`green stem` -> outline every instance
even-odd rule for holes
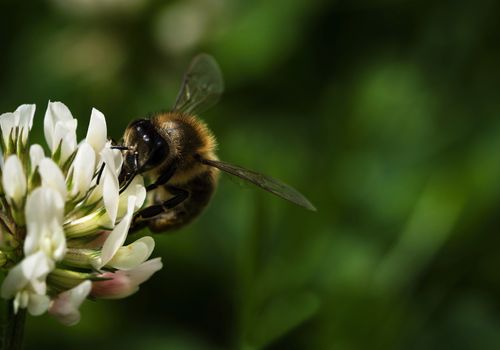
[[[5,331],[3,341],[3,345],[2,349],[7,350],[21,350],[23,341],[24,329],[26,314],[26,309],[19,309],[15,314],[12,300],[8,300],[7,315]]]

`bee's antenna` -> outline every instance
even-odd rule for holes
[[[110,146],[111,149],[126,150],[131,150],[131,148],[127,146],[119,145],[113,145],[115,146]]]
[[[120,194],[127,189],[137,174],[139,173],[138,164],[139,159],[138,158],[139,156],[137,152],[135,152],[134,155],[134,171],[131,173],[130,178],[127,179],[125,183],[126,184],[122,186],[119,191]]]
[[[100,168],[98,172],[98,176],[96,182],[97,185],[99,185],[100,181],[101,178],[105,167],[105,163],[103,163]],[[122,145],[114,145],[110,146],[110,149],[125,150],[130,150],[130,148],[126,146]]]
[[[96,182],[96,185],[99,185],[100,181],[101,178],[105,167],[105,163],[103,162],[99,170],[98,175]]]

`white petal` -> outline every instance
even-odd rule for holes
[[[26,203],[25,214],[27,225],[27,232],[24,244],[24,253],[28,255],[42,250],[49,257],[57,261],[61,260],[64,256],[66,249],[66,239],[62,225],[64,212],[64,202],[60,194],[52,188],[43,186],[37,188],[30,193]]]
[[[137,267],[131,270],[126,272],[132,282],[137,285],[141,284],[150,278],[152,275],[163,267],[163,265],[160,258],[156,258],[150,260],[143,263]]]
[[[98,276],[104,279],[102,280],[93,282],[91,294],[93,297],[105,299],[119,299],[124,298],[134,293],[139,289],[138,285],[132,284],[128,275],[127,276],[127,271],[118,270],[115,272],[106,272]]]
[[[117,172],[115,156],[114,157],[113,151],[108,148],[106,148],[101,152],[101,156],[105,164],[105,166],[102,177],[103,200],[107,212],[112,224],[114,224],[116,220],[118,208],[119,200],[119,186],[118,177],[119,173]]]
[[[18,207],[20,206],[25,195],[27,190],[27,182],[25,173],[22,164],[17,155],[10,155],[6,160],[4,166],[2,180],[2,184],[5,192],[8,199],[14,201]]]
[[[37,107],[33,104],[30,105],[26,104],[18,107],[14,113],[18,115],[18,125],[21,130],[21,137],[23,144],[26,144],[27,138],[30,131],[32,127],[34,114]]]
[[[76,133],[77,121],[72,115],[68,108],[62,102],[49,102],[46,112],[44,122],[44,131],[47,142],[52,153],[54,153],[61,143],[61,157],[60,162],[63,163],[71,154],[76,148]]]
[[[44,287],[40,286],[40,282],[44,281],[49,272],[53,269],[54,265],[43,252],[39,252],[27,256],[10,270],[1,287],[1,296],[6,299],[13,297],[16,293],[28,285],[28,284],[33,282],[37,291],[45,293]]]
[[[103,179],[105,175],[106,177],[105,169],[103,169],[103,172],[100,179],[100,184],[96,185],[96,178],[93,179],[91,184],[92,186],[97,185],[94,187],[89,196],[85,201],[86,204],[93,204],[99,201],[103,198]],[[100,169],[102,164],[103,163],[99,163],[97,168]]]
[[[90,120],[88,130],[86,137],[86,142],[92,146],[97,155],[99,154],[106,144],[107,140],[107,128],[105,118],[101,112],[94,108],[92,111]]]
[[[129,200],[127,213],[117,226],[113,230],[108,237],[104,243],[101,254],[100,264],[99,268],[105,265],[112,259],[115,254],[125,241],[132,219],[134,211],[136,198],[130,195]]]
[[[17,293],[14,299],[13,304],[14,310],[14,312],[16,315],[20,307],[24,308],[27,306],[25,305],[21,305],[22,301],[21,303],[22,292],[18,293]],[[24,293],[26,293],[25,291]]]
[[[35,112],[36,108],[36,104],[24,104],[20,106],[19,106],[14,113],[17,113],[19,116],[19,127],[25,127],[29,129],[30,130],[33,124],[33,119]]]
[[[33,144],[32,146],[31,144],[29,151],[31,167],[31,171],[34,171],[35,169],[38,165],[41,160],[45,157],[43,148],[38,144]]]
[[[47,242],[50,238],[50,248],[51,258],[57,261],[61,261],[64,257],[66,253],[67,246],[66,245],[66,237],[62,225],[58,223],[54,220],[50,228],[51,235],[47,240]]]
[[[106,265],[121,270],[129,270],[135,268],[141,264],[148,259],[152,252],[154,248],[155,243],[153,238],[149,236],[145,236],[126,246],[121,247],[115,254],[111,260]]]
[[[53,148],[54,153],[61,142],[61,150],[60,163],[63,164],[75,150],[77,145],[76,136],[77,121],[78,120],[74,119],[70,121],[58,121],[55,126],[54,133],[54,139],[56,143]]]
[[[1,115],[0,116],[0,127],[2,134],[3,140],[6,145],[8,144],[10,134],[12,129],[15,127],[16,123],[15,117],[14,113],[5,113]]]
[[[107,142],[104,148],[102,149],[97,158],[97,163],[96,169],[100,169],[103,163],[106,163],[103,174],[102,173],[101,180],[104,176],[111,175],[117,179],[120,173],[123,162],[123,157],[121,151],[114,149],[109,148],[112,146],[111,142]],[[88,202],[91,203],[100,200],[103,196],[103,181],[101,181],[96,188],[96,191],[92,194],[93,200]],[[96,182],[96,178],[94,178],[93,183],[95,186]],[[106,171],[109,171],[109,174],[106,174]]]
[[[36,316],[40,315],[47,311],[49,306],[50,300],[48,296],[47,295],[43,295],[32,293],[30,293],[29,298],[28,306],[28,311],[31,315]]]
[[[66,200],[67,196],[67,192],[65,180],[64,176],[59,166],[50,158],[46,157],[39,162],[39,168],[38,170],[41,176],[42,181],[42,185],[52,188],[58,191],[63,199]]]
[[[123,158],[122,153],[120,150],[115,149],[111,149],[112,145],[110,141],[108,141],[103,149],[101,150],[100,155],[100,161],[105,161],[107,162],[109,166],[118,177],[119,172],[120,173],[123,162]]]
[[[146,198],[146,190],[144,186],[144,181],[142,176],[137,175],[132,181],[125,191],[120,194],[118,209],[118,215],[117,213],[118,218],[123,217],[127,211],[128,201],[128,197],[132,196],[136,197],[135,207],[135,211],[141,208]]]
[[[53,262],[42,252],[37,252],[25,257],[20,263],[23,275],[25,276],[30,283],[36,283],[44,280],[48,274],[54,267]],[[44,290],[38,288],[34,288],[38,291],[44,293]]]
[[[85,195],[90,188],[95,169],[94,167],[96,159],[96,156],[93,148],[88,144],[88,143],[82,142],[79,147],[74,160],[72,164],[72,173],[71,196],[77,196],[78,194],[81,196]]]
[[[52,152],[55,152],[54,145],[57,147],[58,142],[54,140],[54,134],[55,126],[57,121],[70,121],[74,118],[69,110],[63,103],[59,102],[51,102],[49,101],[45,115],[44,120],[44,132],[46,140]]]
[[[78,323],[80,319],[80,314],[79,309],[81,305],[91,291],[92,283],[87,280],[77,286],[58,295],[50,307],[49,313],[62,323],[68,326],[74,325]]]
[[[19,263],[12,268],[3,282],[1,290],[1,294],[2,298],[8,299],[12,297],[20,290],[24,288],[29,281],[27,276],[24,275],[21,263]]]
[[[48,274],[54,269],[55,265],[52,260],[49,259],[45,253],[41,252],[37,252],[29,256],[24,259],[31,258],[32,260],[23,264],[22,265],[23,272],[28,278],[33,288],[37,293],[41,294],[45,294],[45,279]]]
[[[49,222],[53,218],[62,223],[62,219],[64,212],[64,201],[58,191],[50,187],[46,187],[42,186],[35,189],[28,195],[25,211],[25,215],[27,223],[42,223]]]
[[[120,173],[123,162],[123,156],[121,151],[116,149],[111,149],[112,145],[110,141],[108,143],[107,141],[105,148],[109,149],[110,152],[112,156],[114,168],[116,173],[118,174]]]
[[[101,275],[103,277],[107,280],[98,281],[94,282],[91,294],[97,298],[114,299],[124,298],[134,293],[139,289],[139,285],[149,279],[154,273],[162,268],[161,258],[157,258],[145,262],[133,269],[127,271],[119,270],[113,273],[107,272]]]

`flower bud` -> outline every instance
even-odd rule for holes
[[[117,299],[124,298],[134,293],[139,289],[139,285],[149,279],[154,273],[162,268],[161,258],[156,258],[145,262],[133,269],[127,271],[121,270],[114,272],[107,272],[100,275],[104,280],[98,281],[94,281],[92,284],[92,290],[90,295],[97,298],[108,299]]]

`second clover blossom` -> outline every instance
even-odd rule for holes
[[[31,315],[40,315],[47,311],[63,323],[69,325],[78,323],[80,316],[79,307],[88,296],[95,298],[121,298],[136,292],[138,287],[162,267],[161,258],[148,260],[154,248],[154,239],[148,236],[125,245],[129,229],[134,215],[142,206],[147,196],[142,177],[138,175],[127,188],[120,194],[119,176],[123,162],[122,153],[112,148],[107,136],[104,114],[93,108],[86,138],[78,144],[76,140],[77,121],[62,102],[49,102],[45,115],[44,132],[48,147],[47,154],[41,145],[29,143],[29,133],[33,123],[35,105],[22,105],[14,112],[0,115],[1,144],[0,159],[1,172],[0,203],[0,252],[2,256],[2,269],[7,274],[0,289],[1,297],[12,300],[15,310],[26,308]]]

